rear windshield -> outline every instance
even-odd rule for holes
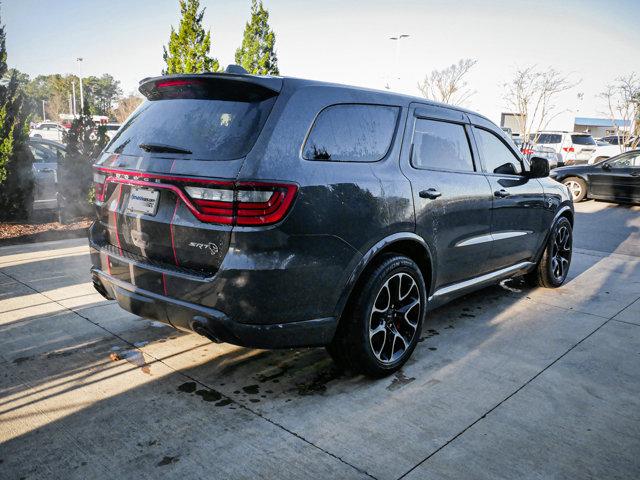
[[[588,135],[572,135],[571,138],[572,138],[572,142],[573,144],[584,145],[596,145],[596,143],[592,136]]]
[[[272,97],[263,100],[251,101],[181,98],[150,100],[143,103],[129,118],[107,147],[106,152],[135,155],[141,155],[145,152],[138,145],[150,144],[163,145],[192,152],[183,156],[193,158],[215,160],[230,160],[244,157],[252,148],[268,116],[276,97]]]
[[[555,134],[541,133],[536,136],[534,135],[530,136],[536,143],[543,144],[557,144],[561,143],[562,137],[560,134]]]

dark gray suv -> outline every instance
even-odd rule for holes
[[[335,361],[368,375],[381,376],[399,369],[413,352],[429,310],[467,292],[524,273],[539,285],[556,288],[565,281],[571,259],[573,207],[566,188],[548,177],[548,164],[541,158],[524,159],[498,126],[473,112],[397,94],[300,79],[217,73],[158,77],[141,80],[140,91],[147,99],[118,131],[95,166],[97,220],[90,230],[93,281],[98,291],[135,314],[207,336],[211,340],[263,348],[326,346]]]

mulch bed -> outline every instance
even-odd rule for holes
[[[72,223],[66,224],[62,224],[54,220],[54,216],[40,214],[39,218],[35,218],[28,222],[0,222],[0,246],[13,245],[83,237],[87,237],[87,231],[93,220],[88,218],[80,219]]]

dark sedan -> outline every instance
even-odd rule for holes
[[[640,203],[640,150],[632,150],[593,165],[580,165],[557,168],[550,173],[550,177],[567,186],[573,197],[575,203],[587,198],[624,203]]]

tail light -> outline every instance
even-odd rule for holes
[[[96,188],[96,200],[103,202],[107,186],[110,182],[172,190],[183,201],[196,218],[203,222],[230,225],[254,226],[275,224],[285,217],[296,195],[298,187],[294,184],[288,184],[265,182],[231,182],[150,174],[141,174],[137,172],[129,172],[98,168],[94,175],[94,181]]]
[[[94,188],[95,192],[95,197],[97,201],[102,202],[104,201],[106,186],[105,179],[106,181],[106,175],[98,172],[94,172],[93,175]]]
[[[563,150],[566,152],[571,153],[575,152],[575,151],[574,147],[563,147]]]
[[[525,155],[532,155],[534,151],[532,149],[528,149],[526,148],[522,150],[522,153]]]
[[[242,225],[267,225],[276,223],[284,217],[295,196],[297,189],[296,185],[284,184],[275,184],[258,182],[244,183],[240,182],[226,187],[213,187],[188,186],[184,189],[200,212],[211,217],[208,221],[215,223]]]

